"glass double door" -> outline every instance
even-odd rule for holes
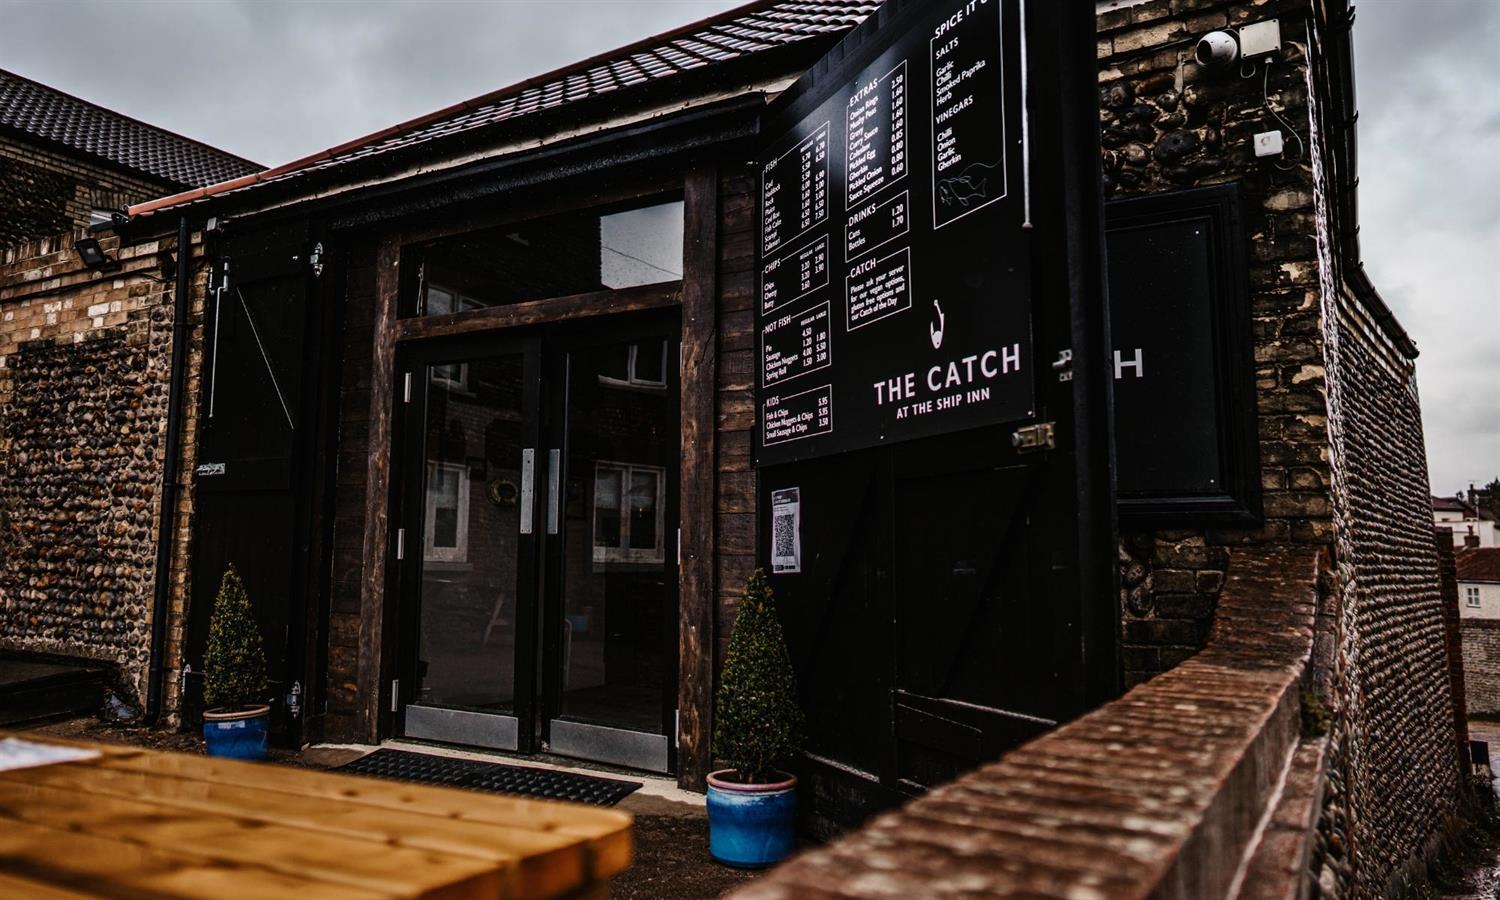
[[[397,730],[406,737],[522,752],[538,750],[654,771],[671,771],[675,754],[677,489],[679,450],[678,349],[676,319],[565,329],[561,325],[521,339],[486,339],[421,347],[399,359],[404,416],[399,461],[400,514],[396,539],[400,570],[402,677],[397,686]]]

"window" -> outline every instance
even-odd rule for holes
[[[661,563],[664,559],[664,510],[665,470],[661,467],[598,461],[595,472],[593,557],[595,562],[622,562]]]
[[[449,463],[429,462],[425,501],[425,519],[427,526],[424,538],[424,560],[436,562],[466,562],[469,513],[469,482],[467,466]]]
[[[485,306],[483,302],[452,289],[434,284],[427,284],[425,291],[425,307],[427,315],[439,315],[472,310]]]
[[[1473,608],[1477,608],[1481,606],[1480,593],[1479,587],[1475,586],[1467,586],[1465,589],[1467,606]]]
[[[609,385],[664,389],[666,385],[667,341],[653,341],[642,343],[622,344],[609,348],[600,365],[599,382]]]
[[[417,283],[415,300],[408,303],[410,312],[420,315],[445,315],[528,301],[679,281],[682,277],[684,208],[682,200],[657,201],[642,205],[586,210],[443,238],[414,248]]]
[[[465,362],[433,365],[430,369],[432,383],[447,389],[451,392],[469,393],[468,382],[468,366]]]

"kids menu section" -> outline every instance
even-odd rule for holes
[[[760,289],[756,315],[759,353],[756,462],[772,464],[1029,417],[1034,408],[1030,324],[1030,244],[1024,229],[1019,0],[952,0],[935,4],[910,2],[855,46],[841,64],[808,75],[795,100],[766,130],[776,137],[760,157]]]

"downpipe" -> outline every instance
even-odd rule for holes
[[[178,481],[181,445],[181,425],[190,305],[191,259],[190,228],[186,216],[179,219],[177,238],[177,267],[175,284],[166,432],[166,444],[161,487],[155,565],[150,653],[145,721],[154,727],[160,720],[163,702],[167,621],[170,604],[171,567],[177,519]]]

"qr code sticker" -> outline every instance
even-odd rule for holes
[[[789,574],[800,573],[800,488],[787,488],[773,491],[771,496],[772,518],[771,565],[773,574]]]
[[[790,557],[795,556],[795,520],[793,515],[789,513],[784,515],[776,515],[773,521],[773,529],[774,555],[778,557]]]

